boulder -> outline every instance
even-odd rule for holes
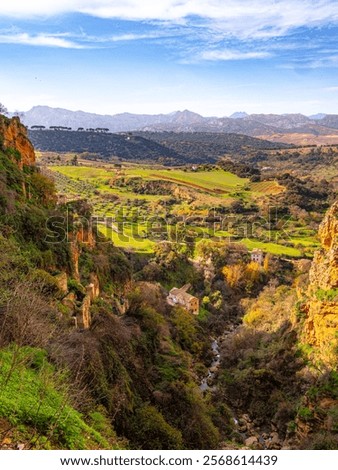
[[[245,446],[251,447],[252,446],[256,445],[258,442],[258,440],[256,436],[252,436],[248,438],[245,441]]]

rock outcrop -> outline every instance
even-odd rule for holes
[[[307,294],[308,298],[304,307],[304,311],[306,316],[303,328],[303,341],[313,346],[320,351],[321,361],[329,365],[333,365],[337,361],[335,350],[338,345],[337,337],[338,323],[338,200],[328,211],[320,227],[319,232],[321,243],[321,247],[315,254],[311,267],[309,275],[309,286]]]
[[[327,213],[322,223],[319,228],[319,235],[321,243],[321,250],[316,251],[310,271],[310,290],[312,291],[320,288],[326,290],[336,288],[338,287],[338,200],[330,209]]]
[[[0,116],[0,135],[1,139],[0,143],[3,149],[13,149],[19,152],[21,158],[17,160],[20,169],[22,169],[24,165],[34,165],[36,160],[35,155],[34,148],[27,135],[27,130],[25,126],[21,124],[20,119],[16,117],[9,119],[3,116]]]
[[[90,308],[93,301],[94,300],[99,297],[100,293],[99,279],[95,273],[90,273],[90,283],[86,287],[86,294],[84,298],[80,309],[76,317],[76,324],[78,328],[87,329],[90,327],[91,321],[91,315]]]
[[[66,272],[61,272],[61,273],[54,276],[54,278],[60,291],[63,295],[66,295],[68,292],[68,277]]]
[[[91,249],[95,247],[96,243],[95,237],[91,226],[85,228],[80,225],[76,231],[68,233],[68,236],[70,244],[70,250],[72,266],[72,275],[75,280],[80,281],[79,266],[79,260],[82,250],[82,246],[86,246],[86,247]]]

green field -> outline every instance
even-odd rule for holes
[[[178,184],[214,194],[227,194],[234,191],[239,191],[246,190],[261,194],[274,194],[279,192],[284,189],[274,181],[258,183],[250,183],[247,178],[241,178],[229,172],[224,171],[220,169],[209,171],[186,171],[179,169],[159,169],[145,168],[136,166],[132,167],[128,167],[120,170],[96,167],[74,166],[52,166],[50,169],[61,173],[71,178],[91,183],[99,188],[103,186],[107,179],[115,178],[119,176],[128,177],[139,177],[145,180],[161,180],[170,181]]]
[[[141,177],[147,179],[162,179],[171,181],[198,189],[209,191],[216,193],[226,193],[234,190],[235,189],[241,189],[248,183],[247,179],[240,178],[233,174],[222,170],[210,171],[201,171],[197,172],[193,171],[171,170],[133,169],[126,172],[128,175]]]
[[[299,257],[302,253],[297,249],[292,247],[284,246],[285,245],[269,242],[264,242],[257,240],[247,239],[243,239],[239,242],[244,245],[250,250],[255,248],[260,249],[264,252],[269,253],[276,255],[292,257]]]
[[[109,230],[103,225],[99,225],[99,231],[103,236],[112,240],[115,245],[126,249],[130,249],[140,253],[149,253],[153,252],[156,242],[153,241],[147,238],[143,238],[136,236],[130,228],[124,228],[123,233],[119,233],[113,230]]]
[[[105,167],[60,165],[49,167],[49,173],[53,174],[59,191],[68,200],[87,198],[93,206],[95,214],[101,217],[111,217],[117,224],[121,218],[124,224],[123,229],[109,230],[108,235],[115,245],[143,253],[151,253],[159,240],[177,241],[176,225],[170,225],[172,220],[184,221],[184,231],[198,243],[202,239],[206,239],[244,244],[248,249],[259,248],[266,252],[282,256],[297,257],[311,254],[318,244],[311,233],[305,233],[306,227],[293,227],[285,241],[278,240],[279,233],[268,232],[263,228],[249,240],[237,234],[244,219],[234,214],[235,228],[230,229],[220,223],[214,227],[205,222],[210,212],[216,207],[229,209],[236,200],[242,204],[259,204],[260,199],[277,195],[286,189],[273,180],[254,183],[218,168],[195,171],[177,168],[154,168],[137,165],[130,165],[119,168],[106,165]],[[159,232],[148,222],[157,219],[164,221],[166,228]],[[143,184],[153,184],[161,194],[143,193]],[[107,229],[101,224],[100,231],[107,234]],[[178,196],[173,188],[182,188]]]

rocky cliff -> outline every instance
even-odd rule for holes
[[[9,149],[13,149],[19,152],[21,158],[17,160],[19,166],[21,170],[24,165],[31,165],[35,163],[35,154],[33,146],[28,138],[27,131],[26,127],[20,123],[20,119],[16,117],[9,119],[1,115],[0,116],[0,146],[2,146],[4,150]]]
[[[335,351],[338,345],[337,337],[338,321],[338,200],[328,211],[320,227],[319,232],[321,243],[321,247],[315,254],[309,276],[309,286],[307,294],[308,298],[305,305],[304,311],[306,315],[303,331],[303,338],[305,342],[319,349],[321,354],[321,361],[332,365],[337,361]]]

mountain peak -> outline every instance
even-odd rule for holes
[[[240,119],[248,116],[249,115],[245,112],[236,112],[232,114],[229,117],[233,119]]]
[[[186,109],[182,111],[176,111],[174,114],[177,116],[181,116],[194,117],[203,117],[200,114],[193,112],[187,109]]]
[[[323,113],[322,113],[318,113],[313,115],[307,116],[311,119],[315,120],[319,120],[323,119],[328,115]]]

